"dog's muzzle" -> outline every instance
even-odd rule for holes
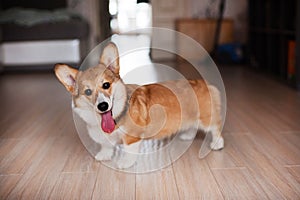
[[[109,106],[110,105],[106,102],[102,102],[98,104],[97,107],[99,111],[104,112],[108,110]]]

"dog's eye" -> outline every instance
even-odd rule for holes
[[[109,82],[105,82],[104,84],[103,82],[102,88],[104,89],[108,89],[110,87],[110,83]]]
[[[92,94],[92,90],[91,89],[87,89],[84,91],[85,95],[90,96]]]

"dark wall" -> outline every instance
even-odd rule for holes
[[[14,7],[32,8],[41,9],[54,9],[67,7],[67,2],[63,0],[0,0],[0,7],[2,10]]]

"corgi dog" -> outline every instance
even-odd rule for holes
[[[100,152],[94,157],[98,160],[110,160],[113,154],[113,149],[106,144],[111,140],[115,144],[121,142],[126,152],[131,152],[122,157],[118,164],[118,168],[127,168],[133,166],[136,160],[136,155],[139,151],[141,142],[147,139],[162,139],[182,132],[180,138],[184,140],[192,140],[195,136],[195,132],[187,130],[201,130],[212,133],[212,139],[210,146],[212,150],[218,150],[224,148],[224,140],[221,134],[222,125],[221,120],[221,98],[218,89],[202,80],[177,80],[139,86],[140,85],[125,84],[120,77],[119,55],[118,50],[115,44],[110,42],[104,49],[100,57],[99,64],[84,71],[80,71],[65,64],[55,64],[55,74],[59,80],[71,94],[73,98],[73,110],[87,123],[88,131],[93,140],[102,145]]]

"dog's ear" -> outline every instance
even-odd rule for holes
[[[117,47],[114,43],[110,42],[104,49],[100,57],[100,63],[103,64],[116,74],[119,74],[119,55]]]
[[[75,82],[78,71],[78,70],[71,67],[66,64],[56,64],[54,68],[55,73],[60,82],[61,82],[72,95],[75,95]]]

